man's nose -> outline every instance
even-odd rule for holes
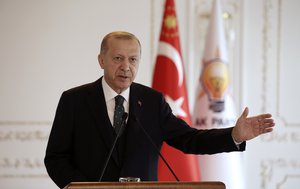
[[[129,67],[130,63],[128,59],[124,59],[124,61],[122,61],[121,68],[122,71],[129,71]]]

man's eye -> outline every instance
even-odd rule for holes
[[[114,57],[113,59],[114,61],[118,61],[118,62],[122,60],[122,58],[120,57]]]
[[[137,62],[137,58],[130,58],[130,62],[132,63],[136,63]]]

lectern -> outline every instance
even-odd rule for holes
[[[72,182],[63,189],[224,189],[226,188],[224,183],[220,182]]]

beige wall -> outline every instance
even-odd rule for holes
[[[298,99],[300,92],[298,86],[300,63],[294,60],[299,58],[299,53],[298,46],[300,42],[299,31],[300,33],[299,14],[300,1],[294,0],[269,0],[263,1],[257,0],[255,1],[245,1],[244,5],[243,40],[243,68],[244,74],[243,78],[244,87],[242,88],[243,96],[243,104],[248,105],[254,112],[263,112],[267,111],[273,113],[276,119],[277,125],[275,132],[255,140],[248,143],[248,149],[246,153],[247,163],[247,172],[250,178],[249,183],[250,188],[298,188],[300,183],[300,125],[299,112],[300,102]]]
[[[43,163],[45,147],[59,97],[63,90],[95,80],[102,74],[97,62],[97,55],[101,38],[108,32],[115,30],[125,30],[135,33],[141,40],[143,48],[142,61],[136,81],[151,86],[152,73],[162,16],[164,0],[91,0],[87,1],[31,0],[0,0],[0,141],[0,187],[13,189],[22,188],[57,188],[47,176]],[[300,42],[300,25],[298,21],[300,1],[294,0],[243,0],[222,0],[224,9],[232,15],[231,19],[225,21],[230,58],[230,66],[233,82],[233,90],[238,112],[248,105],[251,115],[270,111],[275,117],[278,126],[273,133],[249,142],[244,156],[247,188],[287,188],[300,183],[300,122],[298,112],[300,91],[296,77],[300,68],[298,61],[300,57],[297,46]],[[190,105],[192,109],[195,88],[200,69],[200,63],[210,7],[210,0],[198,0],[184,1],[176,0],[182,51],[185,65]]]

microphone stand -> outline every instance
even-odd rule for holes
[[[158,148],[155,143],[154,143],[152,139],[141,124],[140,122],[134,114],[134,118],[138,124],[140,128],[141,128],[143,132],[151,143],[156,151],[159,155],[172,174],[175,177],[176,181],[180,181],[179,179],[174,172],[170,166],[160,152]]]
[[[122,133],[125,122],[128,116],[128,113],[124,112],[123,116],[122,117],[123,119],[122,120],[121,127],[114,141],[109,153],[103,168],[101,175],[99,179],[99,182],[101,182],[106,169],[111,156],[117,142],[117,141],[121,134]]]

